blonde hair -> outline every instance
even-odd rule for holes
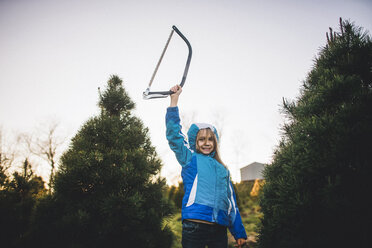
[[[217,138],[214,132],[209,128],[204,128],[206,129],[200,129],[198,133],[197,132],[196,143],[196,147],[197,151],[199,151],[198,142],[200,136],[199,135],[201,130],[205,130],[207,131],[207,135],[209,135],[213,137],[214,148],[213,153],[214,151],[214,159],[215,159],[227,169],[227,167],[222,161],[220,155],[219,146],[219,142],[218,144]]]

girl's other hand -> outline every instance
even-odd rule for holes
[[[242,248],[243,247],[247,244],[245,239],[239,238],[241,239],[236,240],[236,244],[234,246],[238,248]]]

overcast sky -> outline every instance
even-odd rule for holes
[[[368,30],[372,31],[372,0],[311,0],[265,0],[172,0],[137,0],[133,1],[63,0],[0,0],[0,123],[3,133],[33,132],[40,124],[51,120],[59,121],[59,133],[71,138],[89,118],[97,114],[98,87],[104,88],[110,75],[117,75],[124,80],[124,86],[136,104],[135,115],[139,117],[149,129],[152,142],[164,163],[162,174],[172,184],[179,180],[180,168],[165,139],[165,112],[170,99],[142,100],[142,93],[146,88],[171,30],[172,25],[176,25],[192,44],[193,52],[190,69],[179,104],[182,115],[190,121],[213,123],[222,129],[221,150],[223,159],[230,169],[235,182],[240,180],[240,168],[253,162],[270,163],[273,152],[281,137],[281,126],[285,120],[280,111],[283,98],[294,100],[298,97],[300,88],[312,66],[319,49],[326,44],[326,33],[330,27],[337,31],[340,16]],[[185,44],[178,36],[174,35],[153,84],[153,90],[168,90],[172,85],[180,83],[188,52]],[[40,170],[49,168],[39,165]]]

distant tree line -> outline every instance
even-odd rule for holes
[[[169,201],[177,210],[181,210],[182,206],[182,201],[184,194],[184,186],[182,181],[176,186],[177,185],[172,185],[168,187],[166,193],[167,191],[166,196]]]

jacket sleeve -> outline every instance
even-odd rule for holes
[[[244,227],[242,221],[240,213],[238,207],[236,203],[236,196],[233,187],[232,183],[230,181],[229,190],[229,196],[230,194],[232,199],[231,199],[233,207],[232,212],[234,213],[235,217],[229,227],[229,229],[232,235],[234,236],[235,240],[239,239],[240,238],[247,239],[247,235]]]
[[[189,147],[189,145],[186,140],[186,136],[181,132],[182,127],[180,124],[179,110],[178,107],[168,107],[166,115],[166,137],[168,141],[169,145],[171,149],[175,154],[178,161],[183,167],[187,165],[191,159],[193,153]]]

